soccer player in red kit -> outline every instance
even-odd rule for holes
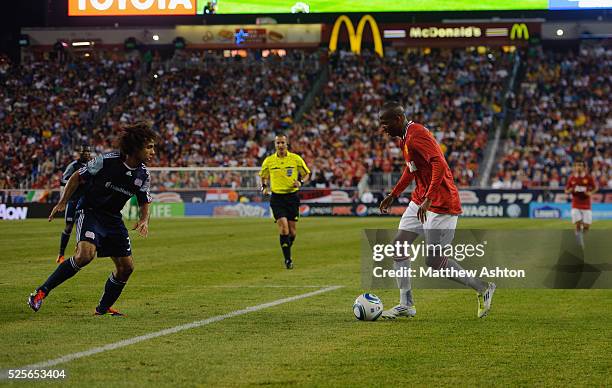
[[[401,147],[406,164],[403,174],[392,191],[380,204],[381,212],[386,213],[393,202],[408,186],[412,181],[416,181],[416,187],[411,196],[411,201],[401,218],[394,244],[398,241],[412,244],[418,236],[423,235],[427,244],[439,244],[443,247],[452,242],[461,207],[458,191],[454,183],[453,176],[440,147],[429,130],[422,125],[407,120],[403,108],[399,103],[389,102],[384,105],[380,114],[380,122],[383,132],[394,138],[399,138]],[[448,278],[472,288],[477,292],[478,306],[477,317],[482,318],[488,314],[495,289],[495,285],[470,276],[457,276]],[[382,317],[389,319],[401,317],[412,317],[416,315],[409,277],[398,277],[397,282],[400,289],[400,304],[383,312]],[[425,264],[436,269],[449,269],[456,273],[464,269],[453,259],[442,256],[434,250],[428,250]],[[408,257],[394,257],[394,268],[407,274],[411,261]]]
[[[592,194],[596,193],[598,188],[594,178],[586,173],[585,166],[583,161],[577,160],[574,164],[573,169],[573,173],[568,180],[565,188],[565,192],[572,195],[572,205],[571,214],[572,222],[575,226],[576,239],[580,246],[584,246],[584,234],[588,231],[592,221],[591,198]]]

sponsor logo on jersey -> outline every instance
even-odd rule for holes
[[[112,182],[106,182],[105,185],[106,188],[116,191],[129,196],[132,197],[130,196],[136,195],[125,189],[112,184]]]
[[[415,163],[413,162],[415,161],[410,161],[406,163],[408,167],[410,172],[413,173],[417,171],[417,168]]]

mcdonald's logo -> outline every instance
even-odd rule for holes
[[[511,29],[510,38],[511,40],[520,39],[529,40],[529,31],[527,25],[524,23],[514,23]]]
[[[369,23],[372,31],[374,43],[374,50],[380,57],[384,56],[382,41],[379,28],[374,18],[370,15],[364,15],[359,22],[356,30],[354,29],[354,25],[346,15],[341,15],[334,23],[330,38],[329,49],[332,53],[337,50],[338,36],[342,25],[345,24],[348,32],[351,51],[360,55],[362,43],[363,33],[366,23]]]

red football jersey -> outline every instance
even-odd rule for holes
[[[407,127],[405,136],[400,143],[406,164],[402,176],[392,191],[392,195],[399,196],[414,178],[416,182],[416,187],[411,196],[411,200],[419,206],[427,197],[433,201],[429,211],[440,214],[447,214],[458,215],[462,213],[458,190],[454,183],[453,176],[440,147],[431,133],[422,125],[410,122]]]
[[[591,196],[585,193],[593,191],[596,187],[595,181],[593,177],[589,175],[577,176],[572,174],[567,181],[566,188],[571,191],[572,199],[572,208],[586,210],[591,210]]]

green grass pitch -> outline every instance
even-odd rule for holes
[[[330,1],[315,0],[302,0],[310,6],[310,13],[333,13],[356,12],[439,11],[471,11],[494,10],[529,10],[540,9],[544,10],[548,8],[548,0],[522,0],[510,1],[488,0],[477,1],[471,0],[359,0]],[[277,0],[257,1],[219,0],[217,4],[217,13],[225,14],[291,13],[291,7],[296,4],[297,0]],[[198,0],[197,7],[199,13],[203,13],[203,8],[209,0]]]
[[[124,318],[91,316],[112,266],[110,259],[98,259],[52,293],[37,314],[28,310],[25,297],[55,268],[54,260],[63,223],[38,220],[0,222],[0,247],[2,253],[0,279],[0,371],[39,362],[272,301],[309,292],[330,285],[341,285],[340,289],[80,359],[50,368],[66,370],[68,378],[60,384],[71,386],[142,386],[150,383],[165,386],[285,386],[489,386],[612,386],[612,341],[612,290],[546,290],[498,289],[490,317],[477,319],[475,294],[469,290],[415,290],[418,314],[413,320],[361,322],[354,319],[351,307],[355,297],[365,291],[375,291],[388,307],[396,303],[397,290],[365,290],[360,287],[360,234],[363,228],[396,228],[398,218],[303,218],[299,224],[299,235],[294,247],[297,268],[290,272],[283,268],[275,225],[269,219],[178,219],[152,220],[149,239],[132,235],[136,269],[116,307],[129,315]],[[568,228],[568,221],[502,220],[460,219],[460,228]],[[612,229],[612,222],[595,222],[597,228]]]

